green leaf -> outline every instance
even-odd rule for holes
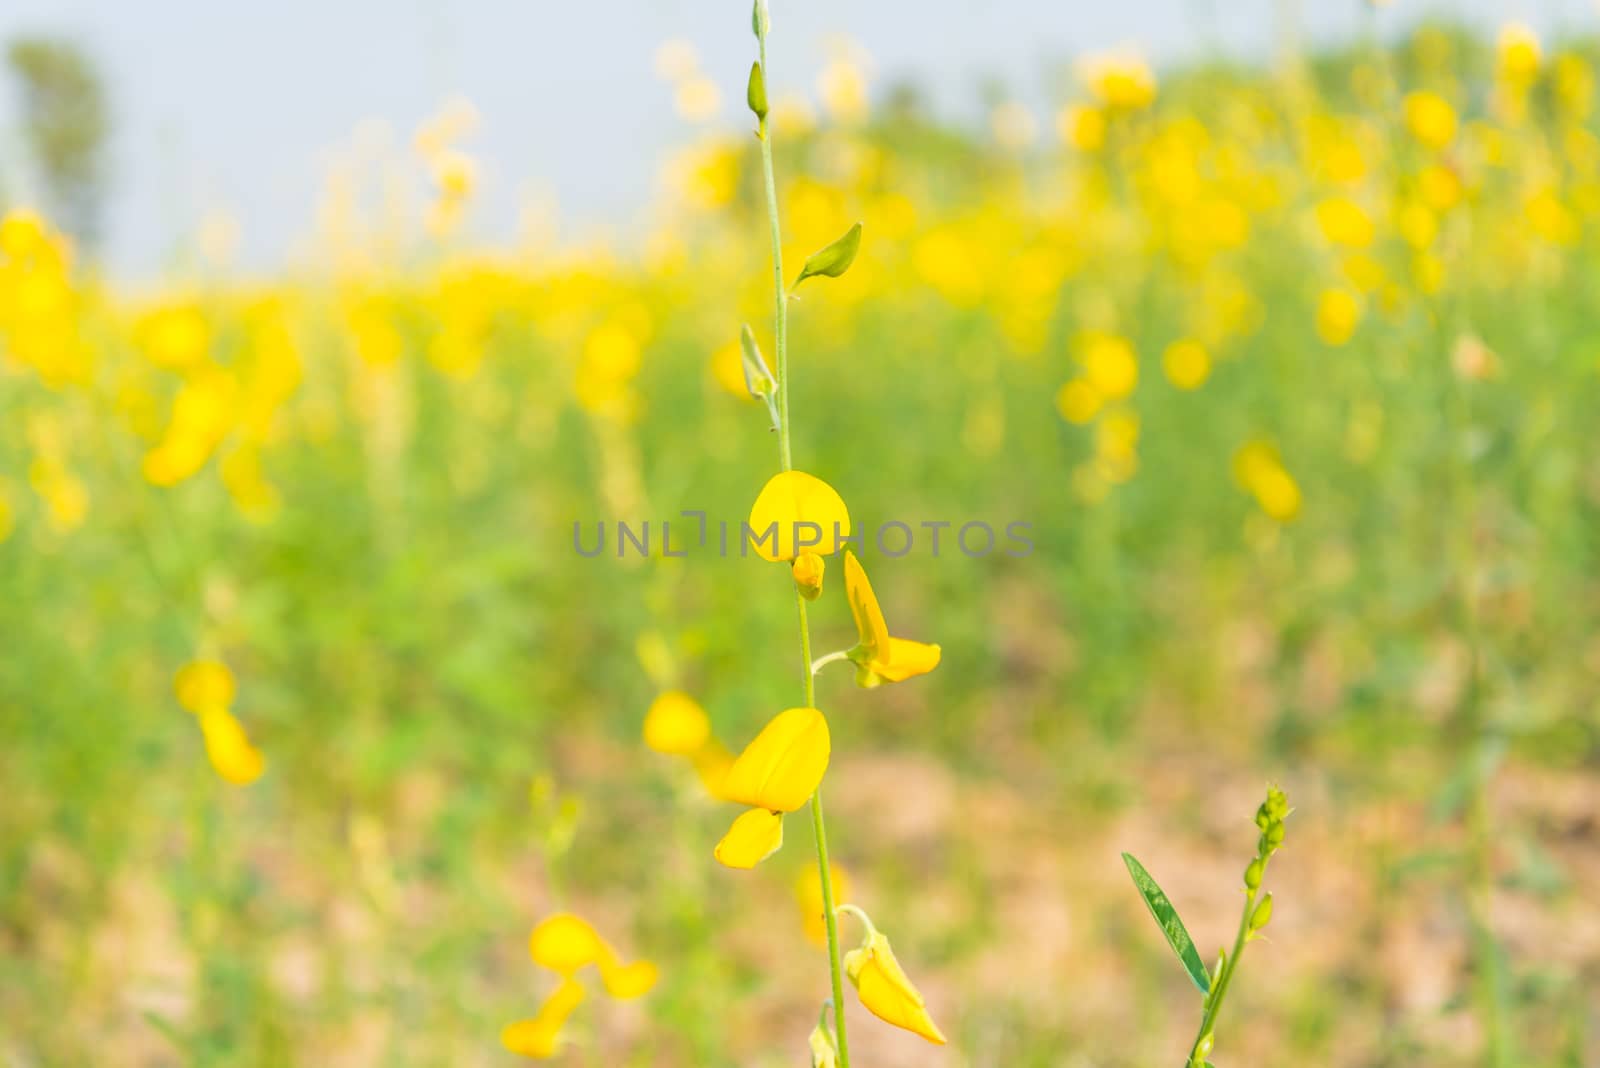
[[[861,241],[862,224],[858,221],[841,237],[808,258],[800,275],[794,283],[795,287],[808,278],[814,276],[839,277],[847,271],[856,257]]]
[[[1210,979],[1190,936],[1168,897],[1137,859],[1124,851],[1122,857],[1135,884],[1152,916],[1161,928],[1169,944],[1202,994],[1209,993]]]

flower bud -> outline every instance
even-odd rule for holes
[[[808,257],[794,285],[797,286],[808,278],[819,276],[836,278],[842,276],[853,263],[860,248],[862,228],[861,222],[855,222],[846,233],[821,250]]]
[[[1255,891],[1260,887],[1263,875],[1265,863],[1262,857],[1257,856],[1250,862],[1244,873],[1244,882],[1246,890]]]
[[[747,84],[747,105],[759,120],[765,120],[768,113],[768,104],[763,71],[759,62],[754,62],[752,66]]]
[[[797,589],[807,600],[815,600],[821,595],[825,568],[825,560],[814,552],[803,552],[794,561],[792,567],[793,578]]]
[[[1249,922],[1249,932],[1253,934],[1262,929],[1270,922],[1273,910],[1273,897],[1269,891],[1263,897],[1260,903],[1255,907]]]
[[[812,1068],[837,1068],[838,1063],[837,1052],[831,1038],[819,1023],[811,1032],[808,1039]]]
[[[901,968],[885,936],[872,929],[865,943],[845,956],[844,965],[848,977],[856,987],[862,1004],[875,1015],[893,1025],[913,1032],[938,1045],[945,1045],[947,1040],[927,1011],[925,1001]]]
[[[1214,1047],[1214,1033],[1207,1033],[1196,1043],[1190,1063],[1195,1066],[1203,1065]]]

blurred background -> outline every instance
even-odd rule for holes
[[[1213,1061],[1226,1064],[1585,1066],[1600,1063],[1600,707],[1600,459],[1593,430],[1600,405],[1600,143],[1594,114],[1600,26],[1589,3],[845,4],[775,5],[769,86],[788,264],[864,222],[862,254],[844,278],[807,283],[791,317],[795,462],[839,489],[858,523],[1031,523],[1031,555],[862,551],[893,632],[944,646],[934,674],[866,692],[839,666],[818,678],[834,738],[829,827],[846,892],[887,931],[952,1043],[939,1052],[850,1008],[861,1065],[1129,1066],[1182,1060],[1199,1008],[1121,867],[1128,849],[1162,882],[1208,960],[1231,937],[1265,783],[1280,782],[1296,811],[1268,877],[1277,914],[1234,985]],[[793,819],[786,849],[748,874],[719,868],[710,851],[733,815],[685,761],[644,744],[645,711],[664,693],[688,694],[732,750],[799,697],[789,576],[756,558],[575,553],[573,524],[654,524],[692,508],[736,525],[778,462],[762,407],[746,395],[736,337],[743,321],[772,352],[767,225],[743,84],[755,49],[743,3],[279,5],[272,17],[192,5],[13,0],[0,15],[0,1055],[3,1065],[504,1065],[499,1029],[532,1014],[556,984],[524,948],[540,917],[571,908],[661,977],[641,1000],[588,999],[564,1032],[571,1065],[800,1065],[827,969],[808,928],[810,833]],[[855,642],[835,560],[812,618],[818,653]]]

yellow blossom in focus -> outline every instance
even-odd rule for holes
[[[930,672],[939,665],[942,648],[938,645],[893,637],[889,632],[881,608],[864,570],[852,551],[846,550],[844,555],[845,589],[858,633],[858,644],[850,652],[850,658],[857,666],[857,683],[865,687],[874,687],[883,682],[897,682]]]
[[[747,541],[756,554],[769,561],[790,561],[807,547],[823,555],[830,555],[837,550],[839,541],[850,534],[850,519],[846,506],[837,492],[825,482],[807,473],[792,470],[778,473],[766,483],[753,504],[748,521]]]
[[[845,955],[844,966],[847,976],[856,987],[862,1004],[875,1015],[894,1026],[908,1030],[935,1044],[944,1045],[947,1040],[927,1011],[925,1000],[903,971],[886,938],[875,930],[871,930],[865,943]]]
[[[1166,376],[1173,386],[1181,390],[1190,391],[1200,388],[1209,376],[1211,368],[1211,358],[1204,346],[1195,340],[1186,338],[1173,342],[1163,351],[1162,364]]]
[[[824,559],[816,553],[808,551],[799,554],[792,563],[792,573],[796,587],[807,600],[814,600],[821,594],[826,565]]]
[[[814,708],[800,707],[786,710],[772,719],[736,759],[724,778],[722,792],[727,800],[776,813],[793,812],[807,802],[822,780],[828,765],[831,744],[827,722],[821,712]]]
[[[743,870],[750,869],[780,849],[783,843],[782,814],[761,808],[751,808],[735,819],[729,830],[714,848],[714,858],[726,867]]]

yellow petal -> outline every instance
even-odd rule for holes
[[[712,798],[724,799],[722,789],[727,773],[734,761],[734,757],[718,739],[712,737],[689,757],[702,784]]]
[[[782,844],[782,816],[766,809],[756,808],[745,812],[734,821],[727,833],[714,849],[714,856],[723,865],[738,869],[750,869],[780,848]]]
[[[846,954],[844,964],[847,974],[856,987],[862,1004],[870,1011],[888,1023],[915,1033],[936,1044],[943,1045],[948,1041],[927,1012],[924,999],[907,977],[895,957],[886,937],[875,931],[869,936],[867,944]]]
[[[559,913],[546,918],[535,927],[530,937],[529,952],[534,962],[559,974],[569,977],[578,970],[600,959],[606,951],[602,941],[591,925],[576,915],[569,913]]]
[[[652,749],[663,754],[680,755],[691,755],[705,744],[710,734],[709,720],[703,708],[690,696],[679,691],[668,691],[658,696],[648,709],[643,728],[644,741]]]
[[[644,995],[654,987],[658,979],[658,969],[652,961],[641,959],[624,965],[611,951],[600,958],[599,964],[602,981],[608,994],[616,999],[630,999]]]
[[[821,594],[825,570],[825,560],[815,552],[806,551],[797,556],[792,565],[793,578],[797,588],[808,600],[814,600]]]
[[[853,553],[846,549],[845,556],[845,584],[847,597],[858,631],[860,646],[869,659],[876,659],[888,645],[889,634],[880,606],[864,571]]]
[[[799,543],[808,543],[821,555],[829,555],[837,549],[837,540],[850,534],[850,518],[842,498],[830,485],[799,470],[777,474],[765,484],[752,507],[748,523],[750,548],[758,555],[770,561],[786,561],[797,557]]]
[[[260,777],[264,770],[264,758],[260,751],[252,746],[242,726],[225,708],[214,707],[199,712],[207,753],[214,769],[221,778],[233,785],[248,785]]]
[[[581,1004],[585,996],[584,987],[568,977],[546,1000],[535,1017],[507,1026],[501,1033],[501,1044],[511,1052],[537,1059],[550,1058],[560,1048],[560,1030],[571,1013]]]
[[[828,725],[822,713],[814,708],[791,708],[773,718],[762,731],[742,752],[724,778],[721,791],[724,798],[754,807],[780,812],[792,812],[804,805],[820,784],[828,765],[830,746]]]
[[[872,665],[874,670],[888,681],[895,682],[930,672],[940,663],[942,648],[938,645],[891,637],[889,641],[888,656]]]
[[[215,708],[225,709],[232,705],[236,692],[235,678],[225,664],[215,660],[197,660],[183,666],[174,677],[174,690],[180,705],[192,712],[198,713]]]

